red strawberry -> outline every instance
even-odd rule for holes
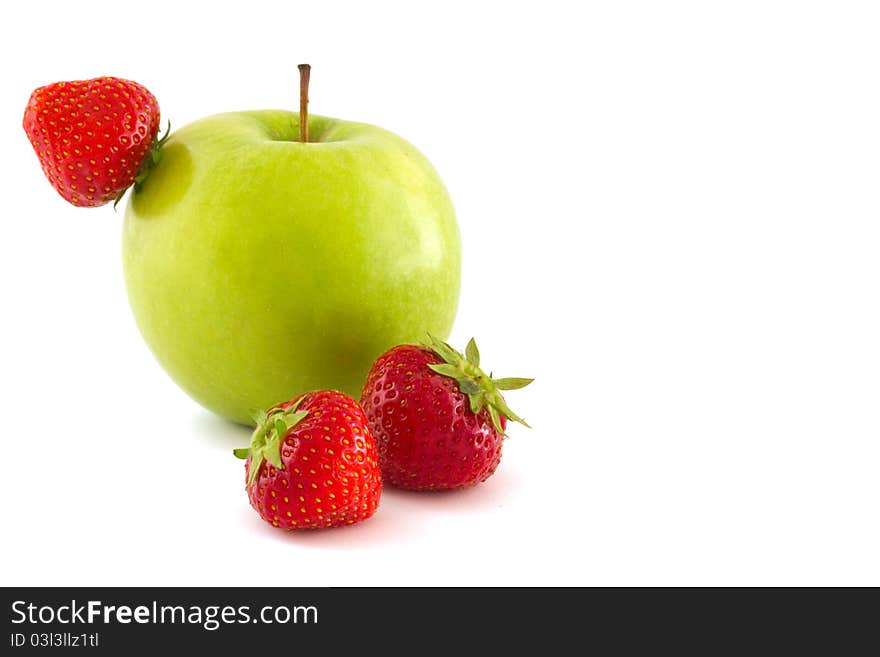
[[[160,143],[156,138],[160,121],[159,107],[155,97],[144,87],[132,81],[111,77],[103,77],[82,81],[59,82],[38,88],[32,93],[24,114],[23,127],[37,155],[46,177],[63,198],[75,206],[96,207],[119,198],[131,184],[140,181],[146,172],[139,170],[146,157],[150,153],[150,165],[157,160]]]
[[[467,344],[466,357],[432,336],[430,346],[402,345],[390,349],[374,362],[363,390],[361,403],[377,441],[380,465],[385,482],[403,488],[418,490],[437,490],[461,488],[484,481],[494,473],[500,461],[507,419],[529,426],[509,409],[499,391],[523,388],[533,379],[513,378],[493,379],[479,368],[479,352],[473,339]]]
[[[307,393],[256,415],[257,427],[253,435],[250,448],[235,450],[235,455],[246,460],[246,487],[251,504],[264,520],[276,527],[287,529],[315,529],[354,523],[370,517],[378,506],[382,485],[375,442],[363,412],[355,401],[343,393],[325,390]]]

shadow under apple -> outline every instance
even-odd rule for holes
[[[232,422],[208,411],[201,409],[192,416],[193,433],[201,440],[213,448],[219,448],[230,451],[230,458],[232,458],[231,450],[248,446],[253,432],[253,428]]]

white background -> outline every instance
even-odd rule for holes
[[[880,411],[880,189],[880,22],[874,2],[702,2],[380,3],[128,3],[114,2],[4,4],[0,48],[3,64],[0,252],[3,451],[0,582],[7,585],[89,584],[94,585],[880,585]],[[140,338],[126,302],[120,263],[121,212],[69,208],[45,182],[19,122],[31,89],[49,82],[111,74],[139,80],[154,92],[175,127],[219,111],[297,106],[297,62],[312,63],[311,111],[381,125],[408,138],[434,161],[456,203],[464,246],[463,292],[452,343],[478,337],[485,364],[501,376],[535,376],[536,384],[507,398],[536,428],[513,427],[498,474],[480,487],[453,495],[423,495],[387,490],[375,518],[348,529],[289,535],[265,525],[246,502],[242,466],[230,450],[247,442],[248,432],[219,420],[190,401],[163,373]]]

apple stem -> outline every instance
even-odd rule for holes
[[[301,142],[306,143],[309,141],[308,128],[308,92],[310,73],[310,64],[300,64],[298,67],[300,74],[300,110],[299,114],[300,128],[300,134]]]

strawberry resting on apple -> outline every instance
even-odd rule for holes
[[[27,105],[23,120],[23,127],[36,153],[45,175],[59,194],[71,204],[83,207],[96,207],[121,198],[127,188],[142,181],[146,176],[149,167],[157,162],[162,141],[158,137],[160,114],[158,101],[145,87],[133,81],[112,77],[100,77],[87,80],[52,83],[34,90]]]

